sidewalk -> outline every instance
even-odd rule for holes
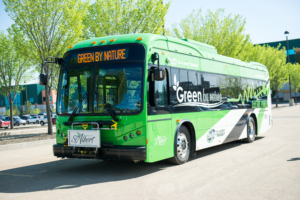
[[[278,103],[278,107],[276,107],[276,103],[273,103],[272,101],[272,109],[276,108],[274,109],[284,107],[289,107],[289,103]],[[297,106],[295,103],[294,106]],[[299,106],[300,104],[300,103],[298,104]]]

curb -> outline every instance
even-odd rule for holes
[[[0,145],[0,151],[3,151],[15,149],[20,149],[25,148],[34,147],[53,144],[56,143],[56,139],[49,139],[47,140],[42,140],[30,142],[19,143],[3,145]]]

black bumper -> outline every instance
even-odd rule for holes
[[[96,148],[75,148],[67,146],[59,145],[55,144],[57,145],[53,145],[53,150],[54,156],[60,157],[75,158],[90,158],[108,160],[146,160],[146,147],[144,146],[123,146],[103,147],[99,148],[97,152],[95,152]]]

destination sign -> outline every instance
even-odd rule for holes
[[[110,50],[94,52],[80,53],[77,56],[78,63],[88,63],[106,61],[124,60],[128,58],[128,54],[129,50],[128,48],[123,48],[121,49]]]

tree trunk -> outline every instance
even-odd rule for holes
[[[276,107],[278,107],[278,90],[276,90]]]
[[[10,102],[10,119],[11,129],[15,128],[14,127],[13,116],[13,102],[12,101],[8,101]]]
[[[52,135],[53,134],[52,125],[52,119],[50,107],[50,97],[49,93],[48,82],[47,85],[45,87],[46,103],[47,116],[48,128],[48,134]]]

